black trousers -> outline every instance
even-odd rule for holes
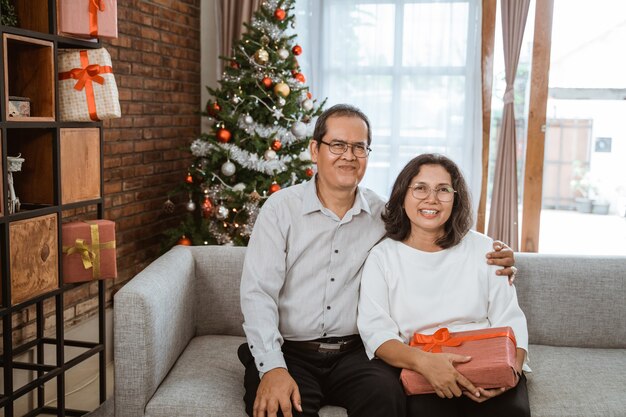
[[[317,417],[319,409],[325,405],[334,405],[346,408],[350,417],[406,417],[406,397],[399,381],[399,369],[394,368],[379,360],[369,360],[362,344],[358,344],[354,349],[336,353],[324,353],[296,349],[284,345],[282,349],[289,373],[297,383],[301,395],[303,412],[292,409],[294,416]],[[245,390],[244,399],[247,415],[252,416],[254,402],[260,381],[259,374],[247,344],[242,344],[239,349],[239,357],[246,369],[244,384]]]
[[[408,417],[422,417],[427,416],[452,417],[531,417],[526,384],[526,378],[523,374],[516,387],[513,388],[498,396],[481,403],[477,403],[465,396],[457,397],[451,399],[441,398],[434,394],[414,395],[407,397],[407,405]]]

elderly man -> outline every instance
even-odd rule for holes
[[[241,302],[247,343],[240,347],[239,356],[246,369],[244,398],[247,414],[256,417],[283,415],[316,416],[321,407],[328,404],[346,407],[350,416],[376,417],[405,416],[405,397],[398,379],[399,371],[378,360],[368,360],[357,330],[356,319],[361,269],[370,249],[383,237],[385,230],[380,216],[385,204],[374,192],[358,186],[365,173],[371,141],[370,121],[359,109],[348,105],[337,105],[328,109],[318,118],[310,147],[312,161],[317,164],[317,173],[311,181],[283,189],[268,199],[259,214],[247,249],[241,284]],[[504,251],[487,253],[489,263],[510,267],[514,262],[512,251],[507,247]],[[459,374],[459,383],[474,392],[473,385]],[[512,276],[513,270],[508,268],[499,272]]]

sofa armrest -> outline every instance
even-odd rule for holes
[[[129,417],[144,416],[145,406],[165,377],[194,334],[195,324],[193,306],[195,279],[195,265],[193,255],[188,248],[177,246],[156,260],[129,282],[115,295],[114,302],[115,407],[115,415]]]

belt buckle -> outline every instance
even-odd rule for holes
[[[341,348],[342,344],[340,343],[332,344],[334,343],[319,343],[318,351],[321,352],[337,352],[341,350]]]

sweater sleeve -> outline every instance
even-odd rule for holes
[[[389,300],[389,287],[385,275],[384,259],[382,259],[382,253],[374,249],[366,261],[363,271],[360,292],[357,321],[359,332],[363,340],[366,352],[370,359],[374,358],[376,350],[385,342],[389,340],[397,340],[402,341],[398,324],[391,318]]]

